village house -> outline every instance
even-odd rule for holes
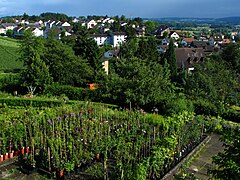
[[[98,46],[102,46],[102,45],[106,44],[113,45],[111,46],[116,47],[120,45],[121,44],[126,42],[126,37],[127,37],[125,33],[121,32],[114,32],[116,33],[104,34],[97,34],[91,35],[95,41],[96,41]]]
[[[175,52],[176,53],[176,57],[177,65],[179,69],[183,68],[183,67],[189,71],[194,70],[194,69],[193,65],[196,64],[203,62],[206,55],[203,48],[177,48]]]
[[[96,26],[97,24],[97,22],[93,19],[91,20],[90,20],[86,23],[87,29],[90,29]]]
[[[113,47],[115,47],[119,46],[124,43],[126,42],[126,37],[127,39],[126,33],[122,32],[114,32],[116,33],[112,33],[112,39],[113,39],[112,43]]]
[[[194,38],[183,38],[181,42],[181,45],[185,47],[188,47],[186,46],[190,47],[191,44],[194,40]]]
[[[108,34],[100,34],[96,35],[91,35],[95,41],[96,41],[98,46],[103,46],[105,44],[112,44],[112,37]]]
[[[178,40],[180,37],[178,33],[174,31],[173,31],[169,34],[169,38],[176,40]]]
[[[170,28],[168,26],[162,25],[158,27],[158,28],[151,32],[151,34],[152,34],[157,37],[162,38],[164,35],[165,32],[168,36],[170,33]]]

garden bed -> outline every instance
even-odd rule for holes
[[[59,177],[65,176],[69,177],[81,174],[88,174],[90,169],[100,163],[103,167],[102,178],[111,177],[116,177],[128,179],[137,176],[138,165],[147,162],[145,173],[145,177],[156,178],[162,177],[170,168],[176,162],[176,158],[180,159],[185,156],[189,143],[192,148],[199,141],[204,129],[201,119],[195,118],[192,113],[185,112],[169,117],[164,117],[154,114],[147,114],[142,112],[125,110],[122,111],[110,109],[100,105],[94,105],[90,103],[78,104],[71,106],[64,106],[52,108],[40,109],[36,109],[32,108],[12,114],[13,110],[5,109],[3,115],[0,116],[0,125],[5,128],[1,129],[0,149],[3,156],[7,152],[22,150],[19,157],[19,165],[24,173],[31,173],[40,170],[47,173],[52,176]],[[96,178],[100,175],[96,173]],[[94,176],[92,173],[88,176]]]

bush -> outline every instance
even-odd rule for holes
[[[216,105],[205,100],[200,99],[193,102],[193,103],[196,115],[197,114],[204,115],[208,115],[217,116],[218,114],[218,110],[216,106],[214,106]]]
[[[77,100],[81,101],[88,100],[94,100],[96,95],[95,90],[92,90],[84,88],[80,88],[67,85],[60,85],[55,83],[51,85],[48,85],[45,87],[44,94],[47,94],[53,96],[63,96],[67,97],[71,100]]]
[[[226,110],[222,115],[222,116],[224,119],[239,123],[240,121],[240,112],[235,110],[236,109],[230,109],[230,108]]]
[[[44,100],[38,99],[22,98],[0,98],[0,104],[10,106],[17,106],[26,107],[30,106],[35,107],[47,107],[62,106],[64,103],[64,101],[58,100]]]

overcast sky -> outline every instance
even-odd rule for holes
[[[62,13],[72,16],[103,15],[113,16],[116,15],[124,15],[127,17],[158,18],[167,17],[211,17],[209,18],[236,16],[240,16],[240,0],[0,0],[0,16],[13,15],[21,15],[25,12],[30,15],[38,15],[44,12],[55,12]]]

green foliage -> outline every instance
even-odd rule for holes
[[[149,33],[156,29],[159,23],[149,20],[145,23],[146,28],[146,32]]]
[[[134,107],[142,107],[151,108],[162,100],[168,98],[174,92],[173,87],[169,79],[169,75],[161,65],[156,63],[145,62],[138,58],[133,58],[129,59],[117,59],[114,64],[110,70],[110,74],[106,78],[99,86],[99,90],[103,101],[112,103],[116,103],[122,105],[130,104]]]
[[[74,48],[73,48],[75,52],[75,55],[80,56],[87,61],[94,72],[94,78],[97,73],[98,72],[102,70],[102,62],[101,58],[103,54],[101,52],[95,40],[89,37],[89,35],[87,31],[86,30],[82,30],[79,34],[76,41],[75,42]]]
[[[194,112],[194,107],[192,101],[187,99],[184,95],[185,94],[178,94],[177,96],[172,98],[168,98],[160,107],[162,107],[161,112],[162,113],[167,115],[176,114],[180,112],[185,111]]]
[[[229,64],[232,69],[237,71],[239,74],[240,70],[240,53],[239,44],[231,44],[229,45],[224,49],[222,53],[222,57],[225,62]]]
[[[76,86],[84,86],[88,83],[92,81],[93,77],[93,72],[91,68],[87,63],[86,61],[79,57],[75,56],[74,51],[67,45],[58,40],[49,38],[46,42],[45,45],[45,49],[44,53],[41,58],[46,64],[49,68],[49,72],[54,82],[57,82],[61,84]]]
[[[162,59],[166,59],[168,64],[169,64],[170,72],[172,81],[176,81],[178,79],[177,64],[175,52],[174,43],[172,39],[169,44],[169,46],[165,54],[164,53],[164,58]]]
[[[21,76],[23,79],[23,84],[27,86],[39,87],[40,89],[44,88],[44,86],[51,83],[52,82],[52,78],[50,75],[48,66],[46,64],[41,58],[44,52],[44,41],[45,40],[40,37],[34,37],[30,32],[26,32],[24,36],[24,40],[22,42],[20,49],[21,55],[19,59],[23,62],[26,69],[22,70]]]
[[[78,100],[82,101],[85,100],[89,100],[94,99],[96,95],[95,96],[95,91],[89,89],[83,88],[79,88],[68,85],[60,85],[56,83],[51,84],[53,85],[49,85],[45,87],[44,94],[47,94],[53,96],[60,96],[64,95],[68,97],[71,100]]]
[[[14,32],[13,30],[9,29],[6,31],[6,36],[11,37],[13,36]]]
[[[27,107],[50,107],[61,106],[65,103],[61,100],[45,100],[39,99],[23,98],[0,98],[0,104],[4,105],[4,104],[8,106]]]
[[[218,59],[216,60],[211,57],[210,59],[206,59],[203,63],[196,65],[193,74],[188,77],[187,80],[186,93],[195,98],[200,99],[205,99],[219,108],[221,103],[226,104],[224,103],[234,104],[238,103],[239,99],[239,84],[235,72],[228,68],[224,62]]]
[[[216,163],[216,168],[210,170],[210,174],[212,174],[214,178],[224,179],[229,180],[236,179],[240,179],[240,160],[239,162],[240,154],[239,156],[240,148],[240,133],[238,128],[234,129],[229,128],[231,129],[226,129],[223,138],[225,147],[224,152],[219,153],[217,156],[213,157],[213,161],[215,165]]]

